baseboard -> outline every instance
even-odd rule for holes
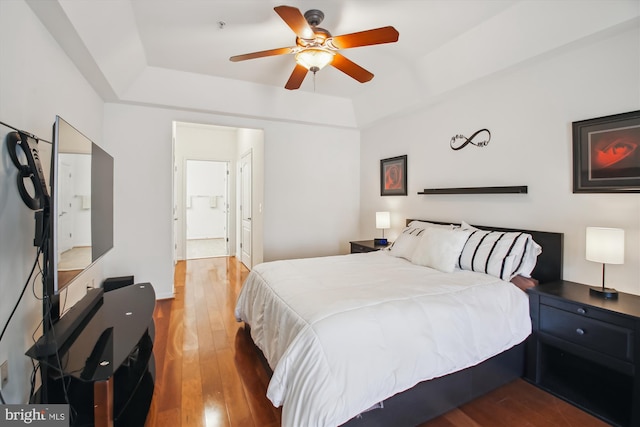
[[[164,293],[156,294],[156,300],[171,299],[175,298],[175,294],[174,292],[170,292],[168,293]]]

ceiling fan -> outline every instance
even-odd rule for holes
[[[327,65],[331,65],[359,82],[364,83],[371,80],[374,75],[365,69],[340,54],[339,50],[357,47],[396,42],[399,37],[399,33],[394,27],[390,26],[337,36],[333,36],[326,30],[317,26],[324,20],[324,14],[319,10],[309,10],[303,15],[298,8],[283,5],[275,7],[275,11],[296,34],[296,46],[279,48],[240,55],[230,57],[230,61],[235,62],[264,57],[288,54],[294,54],[296,61],[295,67],[285,86],[288,90],[299,89],[308,71],[315,73]]]

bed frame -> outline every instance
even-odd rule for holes
[[[523,376],[527,347],[526,341],[475,366],[447,375],[419,383],[412,388],[384,400],[382,407],[363,413],[342,425],[346,427],[412,427],[426,422],[514,380]],[[544,248],[539,256],[532,277],[536,278],[540,284],[562,279],[563,233],[522,230],[474,225],[474,227],[487,230],[525,232],[531,234],[534,240]],[[260,349],[253,344],[266,370],[270,376],[272,373]],[[250,325],[246,324],[244,328],[250,341]],[[422,221],[441,224],[451,224],[446,222],[427,220]],[[407,219],[407,225],[415,219]]]
[[[522,376],[524,372],[526,348],[526,341],[475,366],[445,376],[422,382],[407,391],[395,395],[383,402],[383,407],[366,412],[342,425],[352,427],[414,426],[428,421]],[[562,279],[563,233],[532,231],[483,226],[474,226],[486,230],[509,231],[523,231],[531,234],[533,238],[543,248],[532,275],[540,284]],[[450,224],[444,222],[427,220],[420,220],[440,224]],[[407,225],[414,219],[407,219]]]

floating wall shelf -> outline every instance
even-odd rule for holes
[[[528,194],[528,186],[495,186],[493,187],[470,187],[448,188],[439,188],[425,189],[417,194],[421,195],[454,194]]]

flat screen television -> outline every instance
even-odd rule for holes
[[[57,115],[53,128],[50,184],[51,190],[49,225],[48,262],[46,292],[52,297],[57,295],[79,275],[93,264],[113,247],[113,191],[114,159],[109,154],[70,124]]]

